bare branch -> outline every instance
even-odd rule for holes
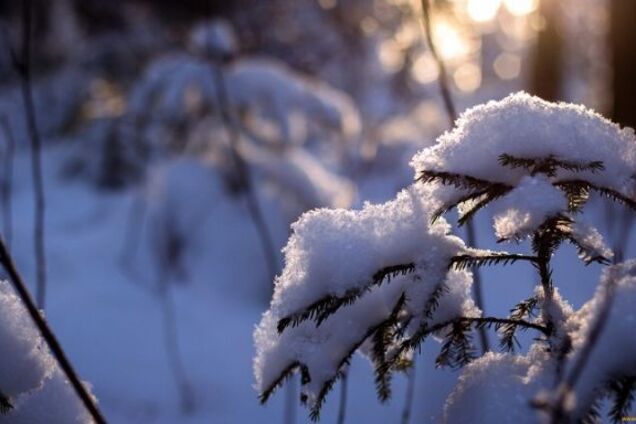
[[[4,137],[6,146],[4,161],[4,175],[1,192],[3,216],[3,231],[8,249],[10,249],[11,245],[13,229],[13,215],[12,200],[13,174],[15,150],[15,139],[8,119],[6,115],[0,116],[0,125],[4,133]]]
[[[37,123],[32,88],[31,58],[32,36],[32,0],[24,0],[22,8],[22,45],[21,58],[13,63],[20,78],[20,84],[23,100],[28,132],[31,144],[31,168],[34,187],[34,200],[35,204],[34,215],[34,241],[36,268],[36,300],[39,307],[44,308],[46,296],[46,267],[45,244],[45,201],[41,157],[41,140]]]
[[[48,346],[51,352],[77,394],[92,417],[96,424],[105,424],[106,422],[98,408],[93,398],[88,392],[82,383],[67,357],[56,337],[38,310],[14,264],[13,260],[6,248],[4,241],[0,240],[0,262],[7,272],[19,297],[22,301],[35,325]]]

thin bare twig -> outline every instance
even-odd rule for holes
[[[165,214],[158,220],[156,248],[154,252],[158,265],[157,284],[157,290],[161,305],[164,346],[168,357],[168,363],[178,389],[182,413],[188,414],[192,413],[196,406],[194,391],[186,369],[180,347],[175,303],[170,286],[173,281],[187,278],[186,270],[183,263],[187,245],[187,238],[178,228],[177,221],[172,208],[167,205]]]
[[[212,66],[214,78],[221,118],[229,140],[231,154],[243,186],[247,207],[253,222],[257,230],[271,278],[277,274],[278,267],[278,263],[276,251],[271,235],[268,229],[251,180],[250,169],[241,155],[238,145],[239,143],[239,133],[230,111],[227,89],[221,64],[217,63]]]
[[[283,423],[286,424],[295,424],[297,420],[296,419],[297,408],[296,407],[297,381],[297,377],[293,377],[288,380],[285,396],[285,401]]]
[[[346,417],[347,396],[348,386],[348,374],[344,371],[340,380],[340,393],[339,406],[338,411],[337,424],[344,424]]]
[[[46,268],[45,245],[45,201],[42,171],[41,150],[41,141],[36,118],[32,87],[32,68],[31,63],[32,41],[32,17],[33,11],[32,0],[24,0],[22,7],[22,45],[20,58],[12,51],[14,66],[20,78],[20,84],[24,105],[28,133],[31,145],[31,166],[34,189],[34,200],[35,204],[34,215],[34,243],[36,267],[36,300],[39,307],[44,308],[46,296]]]
[[[266,262],[271,278],[276,276],[278,268],[278,263],[276,251],[257,199],[251,180],[250,170],[240,153],[238,145],[240,138],[240,128],[231,115],[226,84],[220,61],[216,61],[211,67],[213,74],[221,118],[228,137],[232,157],[240,178],[240,182],[244,190],[247,207],[260,239]],[[296,403],[297,388],[296,380],[293,378],[287,383],[283,419],[284,424],[295,424],[297,410]]]
[[[416,366],[416,362],[414,359],[412,365],[408,371],[407,378],[407,389],[405,399],[405,403],[403,409],[401,420],[401,424],[409,424],[411,419],[415,387]]]
[[[591,354],[594,348],[597,344],[601,334],[607,323],[614,299],[615,288],[616,280],[615,269],[610,269],[605,289],[604,297],[602,306],[594,324],[590,331],[586,341],[582,347],[576,361],[572,366],[571,370],[567,377],[562,378],[563,381],[558,385],[558,395],[556,403],[552,408],[551,415],[551,423],[556,424],[567,422],[566,402],[569,395],[577,383],[584,369],[587,365]]]
[[[18,272],[3,240],[0,238],[0,262],[6,271],[17,293],[27,310],[33,322],[38,329],[42,337],[45,341],[54,357],[87,410],[97,424],[105,424],[106,421],[99,410],[93,398],[88,392],[82,383],[67,357],[55,335],[39,312],[28,291],[24,282]]]
[[[2,199],[3,221],[3,233],[9,250],[11,247],[13,229],[13,215],[12,198],[13,176],[13,167],[15,152],[15,139],[10,124],[6,115],[3,115],[0,119],[0,125],[4,133],[5,144],[6,146],[4,161],[4,174],[1,197]]]
[[[431,19],[430,0],[421,0],[423,26],[428,46],[433,57],[437,65],[439,76],[438,81],[441,94],[445,107],[451,128],[454,126],[457,119],[457,111],[450,90],[448,79],[448,74],[443,60],[439,54],[432,34],[432,26]],[[472,269],[474,283],[473,285],[475,302],[479,309],[485,312],[482,286],[480,271],[476,268]],[[469,246],[476,247],[476,232],[472,221],[466,222],[466,240]],[[485,328],[479,328],[478,331],[483,354],[490,350],[488,336]]]
[[[143,231],[146,220],[145,218],[148,206],[147,201],[144,197],[142,186],[138,192],[132,194],[131,204],[128,212],[125,226],[126,230],[124,234],[123,245],[121,251],[120,263],[125,271],[132,272],[134,262],[137,258],[141,241]]]
[[[159,294],[163,320],[164,344],[168,358],[169,364],[179,391],[181,409],[185,414],[189,414],[193,412],[196,406],[194,392],[191,382],[187,374],[180,348],[176,316],[175,305],[169,285],[169,278],[170,272],[162,268],[159,284]]]

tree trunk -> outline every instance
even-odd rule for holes
[[[561,87],[563,63],[563,38],[560,30],[559,13],[559,6],[558,2],[552,1],[542,1],[540,7],[540,13],[544,20],[544,26],[537,34],[537,38],[534,55],[534,59],[532,76],[530,87],[530,91],[534,94],[546,100],[551,101],[560,100],[562,96]]]
[[[622,125],[636,127],[636,84],[634,80],[636,73],[636,26],[634,20],[636,16],[636,0],[610,0],[610,26],[609,37],[612,59],[612,80],[613,86],[612,119]]]

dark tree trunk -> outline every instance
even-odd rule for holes
[[[541,1],[540,12],[544,20],[545,25],[538,33],[534,56],[533,70],[531,78],[530,91],[534,94],[546,100],[552,101],[560,100],[562,95],[561,90],[563,63],[563,38],[560,30],[559,11],[559,6],[558,2],[550,1]]]
[[[612,58],[612,71],[613,97],[611,117],[615,121],[625,126],[636,127],[636,21],[636,0],[611,0],[610,5],[610,46]]]

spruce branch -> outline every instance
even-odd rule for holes
[[[484,190],[489,190],[495,187],[507,188],[512,189],[512,187],[502,183],[492,182],[474,177],[460,174],[443,171],[425,170],[420,170],[416,181],[424,183],[429,183],[438,182],[444,185],[454,186],[455,188],[473,190],[477,191]]]
[[[496,184],[486,190],[482,195],[474,199],[475,201],[470,208],[462,214],[458,220],[459,227],[470,222],[470,221],[477,212],[495,200],[504,196],[512,190],[511,188],[502,184]]]
[[[450,90],[448,76],[444,62],[442,58],[438,53],[433,35],[433,31],[431,19],[431,0],[421,0],[422,16],[422,22],[427,43],[431,52],[433,58],[436,63],[439,73],[438,81],[440,90],[446,110],[449,121],[450,128],[453,128],[457,119],[457,112]],[[477,306],[483,311],[485,310],[483,299],[481,276],[479,270],[473,270],[473,290]],[[476,231],[471,221],[468,221],[466,228],[467,241],[470,246],[476,246]],[[488,336],[482,329],[479,332],[483,353],[487,352],[489,348]]]
[[[318,327],[328,318],[342,307],[351,305],[359,298],[371,289],[372,287],[381,285],[385,281],[390,282],[391,279],[401,275],[406,275],[415,272],[416,267],[414,263],[408,263],[385,267],[374,273],[371,282],[366,286],[359,288],[354,288],[347,290],[343,296],[327,295],[311,304],[303,309],[280,319],[277,325],[278,332],[281,333],[289,326],[295,327],[307,320],[312,319]]]
[[[91,394],[87,391],[66,355],[59,342],[46,321],[42,316],[37,308],[30,295],[22,278],[15,267],[14,262],[2,239],[0,239],[0,262],[6,271],[14,287],[17,294],[23,303],[35,326],[36,326],[58,364],[88,412],[94,420],[96,424],[105,424],[106,421],[99,410],[95,401]]]
[[[402,341],[399,347],[391,358],[394,362],[404,351],[418,349],[427,337],[450,326],[456,325],[456,330],[466,330],[466,326],[475,325],[476,329],[483,329],[493,327],[498,331],[507,326],[513,325],[520,328],[527,329],[533,329],[540,332],[547,337],[551,331],[545,326],[522,319],[501,318],[493,317],[460,317],[432,325],[423,319],[419,326],[408,339]],[[453,348],[450,345],[448,349]]]
[[[422,312],[422,316],[430,320],[439,306],[440,301],[443,296],[448,293],[449,289],[444,280],[437,285],[427,300],[425,304]]]
[[[434,213],[430,223],[433,224],[442,216],[448,212],[458,207],[462,204],[468,202],[474,202],[482,197],[488,193],[490,189],[486,188],[481,190],[470,192],[467,194],[461,196],[457,199],[443,206]]]
[[[627,376],[613,380],[609,384],[609,390],[613,398],[612,408],[609,412],[610,417],[614,423],[619,423],[623,422],[624,417],[628,416],[635,398],[636,386],[636,377],[632,376]]]
[[[596,185],[590,182],[583,180],[563,180],[552,183],[554,186],[561,189],[567,194],[571,195],[572,193],[576,193],[580,197],[589,195],[590,192],[594,192],[615,202],[626,206],[635,211],[636,211],[636,201],[635,201],[612,189],[605,187]]]
[[[450,326],[450,330],[446,335],[438,356],[435,361],[436,367],[440,367],[449,366],[453,368],[463,367],[473,360],[476,356],[473,350],[471,331],[471,322],[464,320],[455,320]]]
[[[587,266],[592,263],[597,263],[603,265],[609,265],[612,263],[611,259],[591,251],[587,247],[582,244],[574,237],[570,234],[565,234],[566,240],[576,248],[579,256]]]
[[[479,255],[463,254],[452,257],[450,261],[449,267],[460,271],[472,268],[484,266],[501,265],[506,265],[521,261],[528,261],[534,263],[538,262],[538,257],[534,256],[501,252]]]
[[[532,176],[540,173],[552,177],[556,176],[558,169],[574,172],[580,172],[589,171],[593,173],[605,170],[605,167],[602,161],[593,161],[585,163],[580,163],[559,159],[552,155],[542,158],[520,158],[504,153],[499,156],[498,160],[501,165],[512,169],[521,168],[528,170]]]
[[[284,369],[273,383],[264,390],[262,392],[259,396],[259,400],[261,404],[266,403],[272,395],[277,389],[281,387],[285,380],[291,377],[295,371],[300,370],[301,374],[301,379],[306,382],[309,382],[310,380],[309,374],[307,369],[304,365],[297,361],[293,361]]]
[[[517,319],[490,317],[460,317],[430,326],[424,321],[410,338],[404,341],[403,344],[407,349],[413,349],[418,348],[422,341],[429,335],[439,331],[452,324],[459,321],[466,323],[473,323],[483,327],[494,325],[497,331],[505,325],[514,325],[521,328],[532,329],[539,331],[545,335],[549,335],[549,329],[542,325],[534,323],[521,319]]]
[[[373,337],[379,330],[398,326],[398,316],[407,301],[403,292],[396,302],[389,316],[376,325],[369,328],[363,336],[353,344],[345,355],[340,360],[337,367],[339,371],[331,378],[326,381],[321,388],[309,414],[312,421],[318,421],[320,417],[320,412],[327,395],[333,388],[336,382],[344,376],[343,368],[349,364],[353,355],[367,339]],[[286,379],[290,377],[296,370],[300,370],[301,374],[301,382],[304,386],[312,380],[308,368],[303,364],[298,361],[292,361],[280,374],[259,396],[261,403],[265,403],[269,399],[276,389],[280,387]],[[306,396],[301,396],[301,402],[306,403],[307,399]],[[377,368],[378,372],[384,370],[384,365]]]
[[[555,238],[548,228],[537,231],[533,237],[533,249],[539,259],[534,264],[540,278],[540,283],[543,289],[543,297],[542,312],[544,320],[551,334],[554,328],[554,320],[551,314],[551,305],[553,298],[553,292],[552,271],[550,266],[550,262],[552,254],[560,242],[561,238],[560,232]]]
[[[609,265],[612,261],[608,258],[599,254],[583,244],[575,237],[572,226],[575,223],[568,217],[562,216],[554,222],[554,231],[556,235],[555,240],[567,241],[577,249],[579,256],[587,266],[591,263],[594,262],[604,265]]]
[[[580,422],[583,424],[598,424],[602,422],[601,417],[601,411],[600,413],[601,405],[599,399],[595,399],[588,408],[587,412]]]
[[[394,328],[397,324],[397,316],[404,305],[406,300],[405,295],[402,294],[388,319],[381,324],[376,330],[371,338],[372,347],[371,352],[371,358],[374,364],[375,376],[375,381],[378,398],[383,403],[391,397],[391,374],[390,372],[391,364],[387,359],[386,354],[389,346],[394,338]]]
[[[9,397],[0,391],[0,415],[4,415],[8,413],[13,409],[13,405],[10,401]]]
[[[512,321],[501,325],[499,330],[501,334],[500,343],[500,347],[504,350],[510,352],[514,352],[515,346],[519,346],[519,342],[516,338],[516,332],[519,327],[518,322],[529,317],[533,317],[538,306],[539,299],[535,295],[522,301],[510,310],[509,319]],[[525,330],[528,327],[520,327]]]
[[[332,378],[325,382],[319,393],[316,401],[310,411],[310,417],[313,422],[320,420],[320,411],[325,402],[326,396],[331,390],[338,379],[342,378],[343,374],[341,370],[344,366],[349,364],[352,356],[365,341],[371,337],[380,329],[389,326],[398,326],[397,318],[406,301],[404,292],[397,301],[388,317],[377,325],[372,327],[353,345],[349,351],[341,360],[338,366],[339,372],[335,374]],[[376,368],[376,382],[379,377],[377,373],[385,370],[384,365],[380,368]]]
[[[571,213],[578,213],[583,207],[589,199],[589,189],[587,185],[588,184],[568,183],[556,182],[558,183],[553,183],[554,186],[563,191],[567,199],[568,203],[568,211]]]

